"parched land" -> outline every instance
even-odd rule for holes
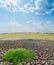
[[[17,39],[13,40],[15,39],[9,40],[11,39],[7,40],[9,39],[2,39],[4,40],[0,40],[0,65],[5,65],[3,59],[2,58],[2,54],[6,51],[13,48],[25,48],[33,50],[36,54],[36,56],[33,60],[32,62],[27,62],[27,64],[25,65],[54,65],[54,40],[50,40],[38,39]],[[11,64],[10,63],[10,65],[11,65]]]

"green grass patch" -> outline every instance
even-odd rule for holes
[[[14,64],[12,65],[17,65],[18,63],[22,63],[22,64],[23,65],[23,63],[24,63],[28,61],[32,61],[35,56],[35,53],[33,51],[26,49],[22,48],[18,48],[16,49],[8,50],[7,52],[3,54],[3,58],[5,62],[6,61],[12,63]]]

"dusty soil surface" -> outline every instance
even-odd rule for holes
[[[15,39],[10,40],[9,38],[9,40],[7,39],[5,40],[0,40],[0,65],[7,65],[5,64],[4,63],[2,58],[2,54],[9,49],[16,48],[25,48],[33,50],[36,54],[36,56],[33,60],[32,62],[29,62],[25,65],[54,65],[54,40],[49,40],[35,39],[31,40],[27,39],[28,40],[24,39],[19,39],[15,40],[17,39],[13,40]],[[10,63],[10,65],[11,65],[11,64]]]

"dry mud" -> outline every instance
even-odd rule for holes
[[[10,40],[7,39],[5,40],[0,40],[0,65],[7,65],[5,64],[4,63],[2,58],[2,54],[9,49],[16,48],[25,48],[33,50],[36,54],[36,56],[33,60],[32,62],[29,62],[25,65],[54,65],[54,40],[50,40],[38,39],[29,39],[31,40],[27,39],[28,40],[24,39],[16,39],[18,40],[14,39],[16,40],[11,39],[13,40],[8,39]],[[11,64],[10,63],[10,65],[11,65]]]

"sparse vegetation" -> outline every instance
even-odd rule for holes
[[[31,61],[32,61],[34,56],[35,56],[35,53],[33,51],[26,49],[22,48],[18,48],[16,49],[8,50],[7,52],[3,54],[3,57],[4,61],[11,62],[14,64],[12,65],[17,65],[18,63],[22,63],[22,65],[24,65],[24,62]]]
[[[29,39],[36,39],[34,38],[39,39],[54,39],[54,34],[46,34],[34,33],[18,33],[12,34],[14,33],[10,34],[0,34],[0,39],[7,38],[22,38],[26,39],[24,38]]]

